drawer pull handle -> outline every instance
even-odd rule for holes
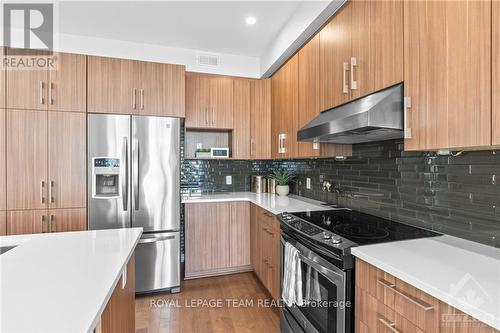
[[[421,308],[425,311],[433,310],[434,306],[425,302],[422,301],[397,289],[395,285],[385,280],[381,279],[382,280],[378,280],[378,283],[391,290],[405,299]]]
[[[392,332],[397,333],[401,333],[400,331],[395,328],[395,323],[393,322],[391,322],[382,317],[379,317],[378,319],[381,323],[392,331]]]

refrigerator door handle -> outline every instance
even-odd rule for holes
[[[124,168],[124,176],[122,175],[123,179],[122,184],[122,200],[123,208],[126,212],[128,209],[128,144],[127,137],[123,137],[122,152],[122,157]]]
[[[161,241],[170,240],[175,238],[175,236],[167,236],[163,237],[151,238],[146,238],[140,239],[138,243],[142,244],[145,243],[149,243]]]
[[[140,175],[139,168],[139,141],[135,139],[134,144],[134,158],[133,156],[134,162],[134,168],[135,176],[133,176],[133,184],[134,202],[135,210],[139,210],[139,179]]]

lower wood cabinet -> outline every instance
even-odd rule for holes
[[[100,322],[98,326],[95,330],[96,333],[135,333],[135,258],[133,255],[126,266],[126,273],[122,275],[111,296],[101,316]]]
[[[251,256],[252,266],[256,274],[275,300],[280,300],[280,226],[278,221],[273,214],[255,205],[252,205],[251,214]]]
[[[4,211],[0,211],[0,236],[4,236],[7,234],[6,227],[6,212]]]
[[[5,120],[6,114],[5,109],[0,109],[0,211],[6,210],[6,192],[7,194],[6,187],[6,144],[5,140],[6,126]]]
[[[377,268],[359,259],[356,259],[355,323],[356,333],[378,333],[382,332],[417,333],[449,333],[486,332],[495,333],[500,332],[480,322],[445,303]]]
[[[250,245],[250,208],[248,202],[220,202],[216,203],[190,203],[185,205],[185,279],[218,275],[251,270],[249,249]]]
[[[27,234],[53,232],[82,231],[87,229],[86,214],[86,208],[79,208],[75,209],[65,209],[43,210],[26,210],[10,211],[6,212],[5,233],[9,235]]]

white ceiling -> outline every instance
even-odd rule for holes
[[[315,8],[318,1],[156,1],[152,2],[136,1],[101,1],[97,2],[79,1],[69,1],[59,3],[59,32],[65,34],[111,39],[164,46],[203,50],[211,52],[256,57],[261,57],[286,24],[299,8],[304,9],[303,5]],[[250,15],[256,17],[257,23],[251,27],[246,24],[244,19]]]

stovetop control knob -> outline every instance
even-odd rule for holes
[[[343,241],[342,240],[339,236],[336,236],[331,238],[331,242],[334,244],[339,244]]]
[[[334,236],[330,233],[325,231],[324,233],[323,231],[323,239],[328,240],[328,239],[332,239],[332,236]]]

